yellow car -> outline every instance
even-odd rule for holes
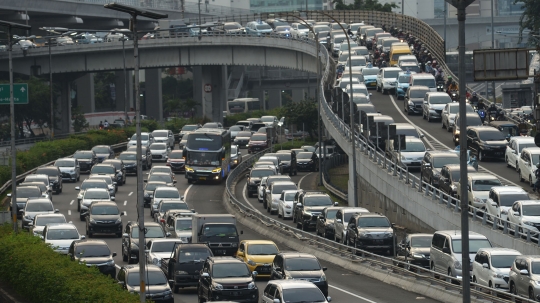
[[[269,277],[271,273],[271,266],[274,259],[275,255],[279,253],[279,250],[277,246],[273,241],[261,240],[242,240],[240,243],[236,256],[247,264],[251,272],[252,271],[256,271],[259,277]]]

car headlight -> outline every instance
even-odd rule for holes
[[[75,170],[73,169],[68,172],[70,173],[75,173]]]
[[[248,259],[247,261],[247,265],[248,264],[252,266],[256,266],[256,262],[252,261],[254,260]]]
[[[532,226],[535,224],[533,222],[525,221],[524,221],[521,223]]]
[[[485,201],[479,198],[476,197],[472,200],[476,203],[485,203]]]
[[[186,166],[185,168],[186,172],[194,172],[194,169],[190,167]]]
[[[212,172],[215,173],[220,173],[222,169],[220,168],[215,168],[217,169],[213,169]]]
[[[89,221],[90,223],[95,224],[96,223],[94,219],[91,218]]]
[[[217,283],[213,283],[213,286],[215,290],[223,290],[223,286],[221,284]]]
[[[168,290],[162,293],[162,295],[166,298],[168,298],[173,296],[172,291],[173,290]]]
[[[540,280],[535,280],[537,281],[534,281],[536,285],[540,285]]]
[[[255,283],[254,282],[250,282],[248,285],[248,289],[250,289],[250,290],[255,288]]]
[[[111,260],[106,263],[108,266],[114,266],[115,264],[114,260]]]
[[[505,276],[502,274],[498,273],[494,273],[493,276],[494,278],[498,278],[503,279]]]
[[[122,222],[121,218],[118,218],[115,222],[115,224],[118,224]]]
[[[422,259],[425,257],[423,254],[413,254],[412,256],[415,258]]]
[[[320,278],[321,283],[322,281],[326,281],[327,279],[325,275],[323,274]]]
[[[363,233],[359,233],[359,236],[363,238],[371,238],[372,236],[372,235],[366,232],[361,232]]]
[[[393,237],[393,233],[388,232],[383,235],[387,238]]]
[[[285,208],[290,209],[292,208],[291,205],[286,205]]]
[[[457,261],[455,261],[454,264],[455,269],[461,269],[462,267],[461,262]]]

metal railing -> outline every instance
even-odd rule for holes
[[[336,155],[324,160],[323,165],[323,185],[328,189],[335,195],[343,200],[347,201],[348,197],[347,193],[348,189],[347,188],[343,188],[339,186],[332,182],[332,178],[331,178],[329,170],[336,167],[344,165],[348,165],[349,159],[348,155]]]

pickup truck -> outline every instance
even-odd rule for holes
[[[170,286],[176,294],[179,288],[197,286],[199,281],[200,273],[204,263],[207,258],[213,256],[212,252],[206,244],[177,244],[171,253],[170,258],[162,258],[161,263],[161,268],[168,280]]]
[[[239,235],[236,226],[236,220],[233,215],[225,214],[194,214],[192,217],[192,243],[204,243],[210,248],[215,256],[234,256],[237,252],[239,241]]]

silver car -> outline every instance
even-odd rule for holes
[[[171,150],[174,149],[174,142],[175,144],[174,134],[169,130],[165,130],[161,129],[163,130],[154,130],[152,133],[153,138],[154,136],[154,141],[157,143],[165,143]]]
[[[85,192],[80,203],[80,213],[81,213],[80,217],[81,221],[85,221],[85,216],[81,215],[88,211],[89,208],[92,202],[97,201],[114,201],[116,197],[111,197],[109,193],[110,192],[105,189],[99,188],[90,188],[85,191]]]
[[[509,281],[510,293],[527,297],[533,300],[540,300],[540,257],[538,256],[523,255],[516,257],[511,267],[509,275]]]
[[[58,253],[67,255],[72,242],[78,240],[85,239],[85,236],[80,235],[75,225],[70,223],[58,224],[47,224],[44,229],[41,238],[54,249]]]
[[[149,252],[146,254],[147,260],[147,264],[153,264],[161,268],[161,260],[164,258],[171,258],[171,253],[174,249],[177,244],[182,244],[183,242],[179,239],[155,239],[148,241],[146,246]]]
[[[28,199],[24,209],[20,210],[22,214],[22,229],[28,229],[33,221],[35,216],[38,214],[43,214],[58,213],[59,211],[58,209],[54,209],[53,202],[46,198],[37,198],[35,199]]]
[[[77,159],[73,158],[62,158],[55,161],[54,166],[58,167],[60,169],[62,178],[63,180],[75,182],[80,180],[80,166]]]
[[[29,230],[33,235],[37,236],[42,235],[44,227],[48,224],[56,224],[67,223],[66,219],[64,215],[59,213],[52,214],[35,214],[33,222],[28,224]]]

